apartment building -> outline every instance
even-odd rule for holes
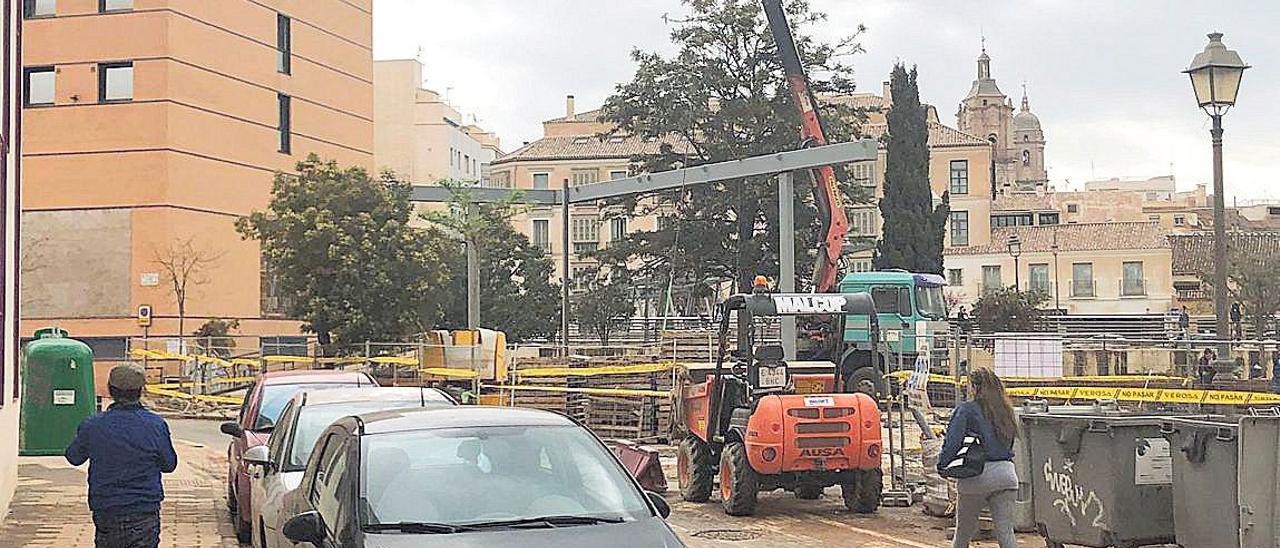
[[[502,188],[527,189],[560,189],[567,183],[572,186],[626,177],[630,173],[632,160],[638,156],[657,154],[664,143],[682,151],[683,143],[673,138],[658,139],[622,134],[611,134],[614,127],[599,120],[600,110],[576,112],[573,96],[567,96],[565,116],[543,121],[544,136],[494,160],[490,170],[489,185]],[[596,263],[583,255],[604,247],[632,232],[656,230],[662,218],[658,214],[628,218],[599,205],[573,205],[570,212],[570,267],[573,280],[582,280],[582,274],[596,268]],[[547,252],[555,264],[557,280],[561,277],[563,250],[562,236],[564,228],[559,209],[551,207],[538,207],[511,219],[514,227]]]
[[[467,182],[483,181],[491,163],[501,153],[500,142],[496,135],[482,129],[474,123],[467,123],[464,116],[438,92],[423,88],[423,66],[416,58],[374,61],[374,114],[375,126],[374,162],[379,170],[387,169],[416,184],[431,184],[445,179]]]
[[[19,384],[18,279],[19,187],[21,139],[19,133],[21,109],[22,67],[19,37],[22,20],[22,2],[18,0],[3,0],[4,43],[0,48],[0,93],[3,110],[0,114],[0,182],[0,234],[4,242],[0,273],[3,289],[0,293],[0,331],[3,335],[3,343],[0,347],[0,516],[6,515],[16,487],[18,475],[17,454],[19,443]]]
[[[286,319],[256,242],[242,240],[232,226],[237,217],[267,206],[274,174],[289,171],[311,152],[346,165],[374,168],[372,29],[372,0],[26,0],[23,39],[23,190],[24,263],[32,270],[23,278],[23,333],[48,324],[60,324],[78,336],[128,337],[143,334],[133,317],[140,304],[154,307],[153,335],[173,335],[178,329],[176,301],[157,254],[187,244],[212,262],[189,283],[186,307],[188,332],[210,318],[238,318],[242,335],[298,333],[299,323]]]

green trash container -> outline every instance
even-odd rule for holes
[[[20,433],[20,454],[34,456],[62,455],[75,436],[80,422],[95,413],[97,408],[94,386],[93,358],[91,349],[81,341],[69,338],[66,331],[58,328],[47,328],[36,331],[35,338],[23,347],[23,395],[21,403]]]
[[[1028,413],[1023,420],[1032,469],[1033,506],[1037,528],[1050,548],[1060,548],[1065,544],[1100,548],[1113,546],[1122,548],[1174,542],[1172,469],[1169,441],[1161,435],[1160,423],[1167,417],[1137,416],[1077,416]]]
[[[1171,444],[1173,471],[1173,505],[1176,541],[1179,545],[1187,547],[1240,547],[1240,515],[1237,499],[1239,492],[1238,474],[1239,448],[1238,424],[1221,419],[1197,419],[1173,418],[1162,423],[1162,431]]]

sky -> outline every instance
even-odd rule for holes
[[[1046,161],[1051,181],[1058,189],[1079,189],[1084,181],[1114,177],[1149,177],[1174,173],[1182,190],[1213,183],[1208,118],[1197,109],[1187,76],[1182,72],[1215,29],[1253,68],[1246,71],[1237,105],[1225,118],[1225,194],[1229,200],[1280,199],[1280,84],[1280,1],[1259,0],[1229,2],[1108,0],[810,0],[812,7],[829,15],[827,22],[811,32],[830,41],[849,34],[861,23],[868,28],[861,41],[866,51],[851,58],[860,91],[879,93],[895,61],[918,66],[922,100],[936,105],[943,122],[954,127],[957,107],[976,75],[976,61],[984,36],[994,75],[1002,91],[1018,106],[1025,81],[1033,112],[1040,118],[1047,139]],[[677,18],[687,11],[679,0],[374,0],[374,54],[376,59],[419,58],[424,64],[425,87],[441,92],[471,120],[498,134],[507,152],[541,136],[541,121],[565,114],[564,95],[574,94],[579,112],[598,107],[617,85],[633,75],[632,49],[673,53],[666,16]]]

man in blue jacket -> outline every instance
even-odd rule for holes
[[[177,457],[171,441],[169,428],[162,418],[142,406],[139,400],[145,383],[145,372],[141,366],[129,364],[117,366],[109,372],[108,389],[114,402],[105,412],[85,419],[80,425],[76,437],[66,450],[65,457],[73,465],[78,466],[89,460],[88,499],[95,526],[95,547],[100,548],[155,548],[159,545],[161,503],[164,497],[160,474],[173,472],[177,465]]]

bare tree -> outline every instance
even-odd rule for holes
[[[209,283],[207,275],[208,269],[221,258],[222,254],[213,252],[197,247],[191,238],[186,239],[176,239],[164,248],[155,248],[153,262],[160,267],[162,275],[169,284],[178,308],[178,318],[179,352],[185,351],[184,341],[186,301],[191,289]]]

